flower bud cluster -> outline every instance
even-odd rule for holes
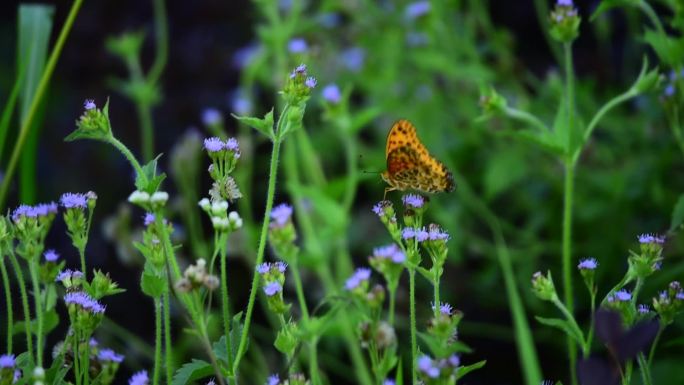
[[[209,274],[206,269],[206,263],[205,259],[201,258],[197,260],[195,265],[191,265],[187,267],[183,274],[183,276],[176,284],[176,289],[181,292],[189,292],[199,288],[204,287],[212,291],[219,287],[220,282],[217,276]]]
[[[671,282],[666,290],[661,291],[657,297],[653,299],[653,306],[655,310],[660,317],[661,322],[663,325],[667,325],[673,322],[675,317],[684,310],[684,291],[681,285],[678,281]]]
[[[539,298],[546,301],[550,301],[555,300],[558,298],[553,280],[552,279],[550,270],[545,277],[540,271],[534,273],[532,279],[532,289],[535,294]]]
[[[262,288],[263,291],[267,297],[268,306],[270,310],[278,314],[282,314],[290,310],[291,305],[284,302],[283,295],[283,288],[285,281],[285,272],[287,268],[287,264],[281,261],[273,263],[263,263],[257,266],[257,273],[261,276]]]
[[[169,198],[169,193],[162,191],[157,191],[151,194],[144,191],[136,190],[128,196],[128,201],[131,203],[137,205],[142,208],[146,211],[152,212],[156,212],[165,206]]]
[[[209,216],[211,220],[213,228],[218,232],[232,232],[242,227],[243,223],[242,219],[237,212],[233,211],[229,213],[228,212],[229,203],[225,200],[221,200],[211,201],[207,198],[203,198],[198,204]]]
[[[550,13],[550,35],[556,40],[562,43],[569,43],[578,38],[581,19],[576,8],[575,8],[572,0],[558,0],[556,6]]]
[[[425,355],[418,357],[416,365],[419,377],[423,380],[423,383],[427,385],[444,383],[445,380],[451,380],[456,378],[457,371],[460,366],[460,358],[457,354],[453,354],[447,358],[439,359],[434,359],[427,355]]]

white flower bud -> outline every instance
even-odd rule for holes
[[[208,198],[202,198],[198,203],[199,206],[205,211],[209,211],[211,207],[211,204]]]
[[[146,192],[136,190],[129,196],[128,201],[131,203],[137,204],[141,204],[148,203],[150,200],[150,195]]]
[[[214,202],[211,207],[211,212],[214,216],[218,216],[225,217],[227,209],[228,209],[228,202],[226,201],[217,201],[219,202]]]
[[[153,193],[150,199],[152,203],[160,203],[164,204],[168,201],[169,195],[167,192],[162,191],[158,191],[158,192]]]
[[[34,368],[33,375],[34,379],[39,380],[43,380],[45,377],[45,371],[41,366],[40,368],[39,366]]]
[[[238,213],[235,211],[233,211],[229,213],[228,218],[229,220],[233,222],[234,222],[241,218],[240,217]]]

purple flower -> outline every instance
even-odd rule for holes
[[[428,231],[426,231],[425,227],[423,227],[419,229],[416,229],[415,234],[415,238],[417,242],[422,242],[426,241],[429,237],[429,235]]]
[[[241,115],[245,115],[249,114],[252,110],[252,103],[247,97],[242,89],[238,89],[228,94],[228,100],[230,107],[236,114]]]
[[[205,150],[211,153],[216,152],[222,151],[224,148],[224,143],[220,138],[216,137],[209,137],[211,138],[206,138],[204,141],[204,146]]]
[[[638,307],[638,312],[642,314],[646,314],[650,312],[650,309],[648,305],[646,304],[639,304]]]
[[[271,264],[267,262],[257,265],[257,269],[256,269],[259,274],[263,275],[269,272],[270,270]]]
[[[278,385],[280,384],[280,380],[277,374],[270,375],[267,379],[266,385]]]
[[[422,196],[415,194],[407,194],[402,197],[402,201],[404,205],[408,208],[419,209],[417,208],[422,208],[425,202],[424,198]]]
[[[383,385],[396,385],[396,382],[392,379],[386,379],[385,381],[384,379]]]
[[[406,259],[405,255],[401,249],[395,244],[391,244],[386,246],[375,248],[373,251],[373,257],[384,259],[389,259],[393,262],[399,264],[403,263]]]
[[[89,346],[92,347],[97,347],[99,345],[98,341],[94,338],[90,338],[89,342]]]
[[[431,358],[425,355],[424,355],[419,358],[417,363],[418,369],[431,378],[436,378],[439,376],[440,372],[439,368],[435,366]]]
[[[673,84],[669,84],[665,87],[664,91],[664,95],[668,97],[672,96],[675,92],[675,88]]]
[[[13,368],[15,365],[15,356],[12,354],[3,354],[5,355],[0,355],[0,368]]]
[[[59,258],[59,254],[57,254],[55,250],[51,249],[50,249],[46,251],[43,256],[47,262],[56,262]]]
[[[26,205],[20,205],[13,211],[12,215],[12,219],[15,223],[25,217],[30,218],[35,218],[38,216],[37,212],[33,207]]]
[[[417,1],[408,5],[405,10],[405,17],[410,20],[411,19],[415,19],[428,13],[431,9],[431,5],[429,1]]]
[[[345,50],[341,52],[340,58],[344,66],[349,70],[353,72],[357,72],[361,70],[364,64],[366,54],[364,49],[360,47],[352,47]]]
[[[129,380],[129,385],[148,385],[149,383],[149,379],[147,371],[143,370],[134,374]]]
[[[144,226],[149,226],[155,222],[155,215],[149,212],[147,212],[144,217]]]
[[[594,270],[597,268],[598,264],[597,260],[594,258],[587,258],[581,260],[577,267],[581,270]]]
[[[46,216],[50,214],[56,214],[58,210],[58,205],[54,202],[51,202],[47,203],[42,203],[38,204],[35,206],[33,208],[37,216]]]
[[[275,207],[271,212],[271,217],[274,222],[273,225],[277,227],[282,227],[289,221],[294,209],[289,205],[284,203]]]
[[[358,268],[351,277],[346,280],[345,285],[345,290],[352,290],[359,286],[363,281],[367,281],[370,277],[371,273],[370,269],[366,268]]]
[[[557,0],[557,5],[560,6],[572,7],[573,5],[573,1],[571,0]]]
[[[632,297],[631,293],[629,291],[622,289],[624,290],[620,290],[615,293],[615,298],[618,300],[623,302],[630,301]]]
[[[90,110],[96,108],[96,105],[93,99],[86,99],[84,102],[84,109],[86,110]]]
[[[285,272],[287,268],[287,263],[286,263],[279,261],[277,262],[275,262],[274,265],[278,270],[281,273],[285,273]]]
[[[317,82],[317,80],[313,77],[309,77],[305,80],[305,84],[309,89],[313,89],[316,86]]]
[[[448,363],[453,367],[457,367],[460,366],[460,357],[456,354],[452,354],[448,359]]]
[[[83,277],[83,273],[77,270],[71,271],[73,270],[68,269],[62,271],[57,275],[56,280],[56,281],[64,283],[67,280],[80,279]]]
[[[341,99],[341,92],[339,88],[336,84],[329,84],[324,87],[322,94],[323,98],[328,102],[332,104],[338,104]]]
[[[381,216],[384,214],[384,209],[386,206],[386,201],[380,201],[382,202],[378,202],[377,204],[373,206],[372,210],[376,215]]]
[[[202,111],[201,118],[202,121],[205,126],[211,126],[219,124],[223,122],[223,117],[221,113],[218,109],[214,108],[207,108]]]
[[[294,72],[303,76],[306,76],[307,72],[307,65],[302,63],[295,68]]]
[[[228,150],[237,153],[239,153],[239,144],[237,139],[233,138],[230,138],[225,141],[224,147]]]
[[[289,41],[288,45],[288,49],[290,53],[297,54],[306,52],[308,49],[308,45],[306,41],[304,39],[300,38],[294,38]]]
[[[262,48],[259,44],[251,44],[239,49],[233,54],[232,61],[233,66],[237,69],[243,68],[250,64],[255,57],[259,54]]]
[[[116,363],[120,363],[124,360],[124,356],[119,354],[110,349],[103,349],[99,351],[98,356],[98,360],[101,361],[107,361]]]
[[[105,307],[103,306],[97,301],[84,292],[70,292],[65,295],[64,298],[65,303],[68,305],[74,304],[91,313],[96,314],[104,313]]]
[[[444,315],[448,315],[448,316],[452,315],[453,311],[453,309],[451,305],[447,303],[441,303],[439,309],[440,313]]]
[[[263,289],[265,294],[270,297],[280,292],[282,292],[282,286],[279,282],[275,281],[274,282],[270,282],[265,285]]]
[[[643,244],[652,243],[662,244],[666,241],[664,236],[659,236],[655,234],[642,234],[638,236],[639,243]]]
[[[439,226],[432,224],[429,226],[428,237],[430,241],[447,241],[449,238],[449,234],[445,231],[442,230]]]
[[[406,240],[413,238],[416,236],[416,232],[414,228],[409,227],[405,227],[402,231],[402,238]]]
[[[680,300],[684,300],[684,292],[680,291],[681,292],[678,292],[675,296],[676,299]]]
[[[87,202],[88,198],[87,198],[86,194],[78,193],[64,193],[60,199],[60,203],[63,207],[68,209],[71,208],[78,208],[83,209],[87,208]]]

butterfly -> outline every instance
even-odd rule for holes
[[[381,177],[390,186],[385,189],[385,197],[388,191],[411,189],[429,193],[454,191],[455,185],[452,174],[443,163],[431,156],[416,134],[416,127],[407,120],[398,120],[392,127],[387,135],[386,152],[387,170],[381,173]]]

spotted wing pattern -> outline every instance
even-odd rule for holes
[[[417,136],[415,126],[407,120],[400,120],[393,125],[388,135],[386,147],[387,169],[383,174],[383,178],[390,186],[389,190],[403,190],[412,189],[430,193],[446,191],[453,191],[455,186],[451,172],[439,161],[432,157]]]

